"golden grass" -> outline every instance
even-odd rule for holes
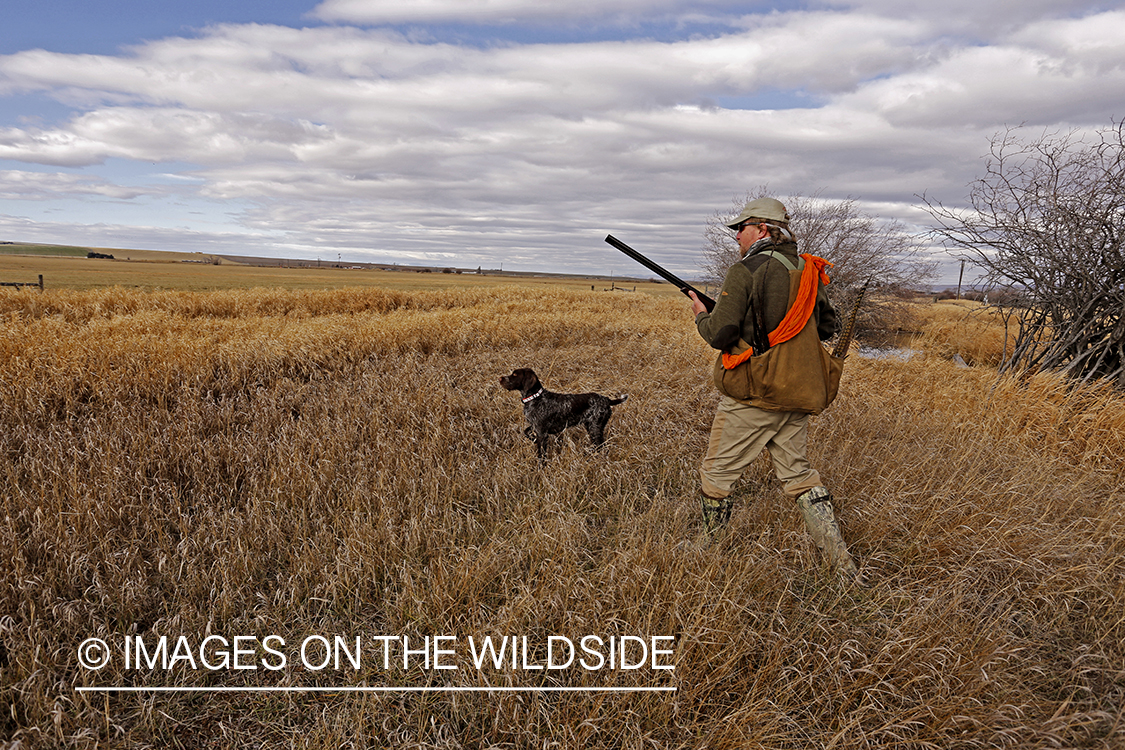
[[[914,339],[913,346],[949,359],[959,356],[969,365],[986,365],[994,367],[1000,364],[1006,354],[1011,355],[1018,330],[1014,320],[1009,321],[1006,328],[1004,314],[999,308],[989,308],[975,302],[963,301],[943,301],[937,303],[912,306],[917,319],[922,320],[921,335]]]
[[[1125,506],[1119,468],[1125,457],[1125,400],[1099,386],[1073,390],[1045,375],[1020,382],[923,353],[906,362],[850,358],[839,400],[811,425],[811,456],[833,491],[844,531],[871,582],[862,589],[840,587],[828,573],[762,460],[748,470],[729,533],[710,542],[699,531],[695,476],[717,397],[708,381],[711,354],[695,334],[683,299],[532,288],[469,288],[425,291],[0,292],[0,547],[0,734],[26,747],[769,747],[1120,747],[1125,740]],[[269,634],[297,643],[306,635],[675,635],[675,673],[494,670],[385,670],[368,660],[356,671],[126,672],[117,660],[98,673],[79,668],[75,650],[86,637]],[[544,469],[537,466],[515,394],[500,390],[496,377],[518,366],[533,366],[553,390],[631,394],[611,419],[605,454],[589,455],[584,435],[570,434]],[[677,693],[97,694],[75,692],[80,685],[484,685],[674,685]]]

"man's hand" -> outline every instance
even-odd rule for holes
[[[688,291],[688,295],[692,302],[692,306],[693,316],[698,316],[699,314],[707,311],[705,305],[701,302],[693,291]]]

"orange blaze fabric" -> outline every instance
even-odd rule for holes
[[[737,355],[732,355],[726,352],[722,352],[722,360],[724,369],[729,370],[733,369],[744,362],[751,358],[755,354],[752,347]]]
[[[768,340],[771,347],[785,342],[797,335],[808,322],[815,306],[818,283],[828,284],[829,280],[825,268],[834,265],[823,258],[809,254],[801,254],[806,262],[801,278],[796,299],[776,329],[768,334]],[[755,352],[750,348],[738,355],[732,355],[724,352],[722,356],[724,368],[730,370],[749,359]]]

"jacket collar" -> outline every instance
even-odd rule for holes
[[[758,254],[767,250],[774,250],[798,257],[798,251],[796,243],[787,239],[783,239],[775,242],[772,237],[766,236],[751,245],[748,249],[745,258],[749,258],[754,255]]]

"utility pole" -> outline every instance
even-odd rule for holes
[[[957,291],[957,300],[961,300],[961,291],[964,269],[965,264],[965,260],[963,258],[961,261],[960,273]]]

